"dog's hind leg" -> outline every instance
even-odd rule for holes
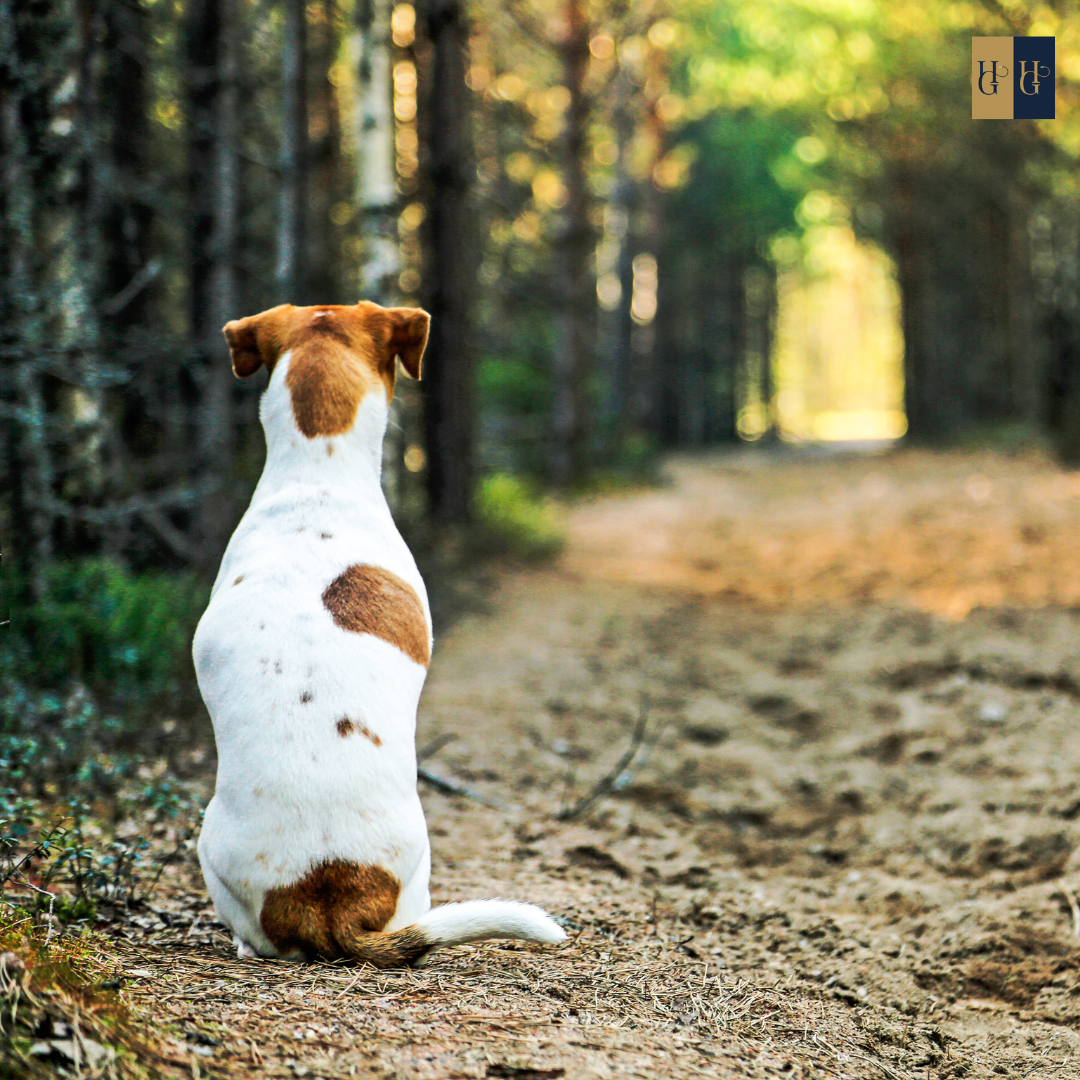
[[[231,931],[238,958],[248,958],[260,956],[275,957],[279,955],[252,916],[247,907],[229,888],[200,853],[202,872],[218,918]]]

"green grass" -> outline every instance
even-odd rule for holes
[[[485,477],[479,487],[476,500],[479,524],[490,545],[502,553],[515,557],[538,561],[554,557],[563,548],[564,530],[561,507],[554,499],[543,495],[521,478],[505,473],[497,473]]]

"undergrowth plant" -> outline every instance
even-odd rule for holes
[[[476,494],[479,523],[493,545],[514,556],[535,560],[553,557],[561,548],[564,541],[563,526],[559,507],[555,500],[539,493],[523,479],[507,473],[494,473],[484,478]]]
[[[123,982],[117,962],[109,956],[108,942],[90,931],[58,936],[22,912],[0,906],[0,1058],[0,1080],[44,1080],[58,1076],[109,1077],[115,1080],[145,1080],[150,1077],[182,1075],[169,1065],[153,1032],[133,1014],[121,992]]]
[[[61,923],[91,922],[102,904],[127,907],[147,899],[169,861],[179,857],[194,831],[194,806],[182,785],[147,768],[147,758],[160,755],[161,717],[189,711],[194,694],[189,640],[207,591],[192,574],[134,573],[106,560],[57,563],[49,569],[47,595],[32,604],[16,602],[26,591],[10,576],[4,584],[12,621],[0,634],[0,898],[36,919],[48,914]],[[144,830],[147,823],[171,822],[177,839],[172,852],[155,852]]]

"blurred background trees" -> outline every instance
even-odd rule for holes
[[[1080,21],[1077,3],[818,0],[330,0],[0,0],[1,229],[0,262],[0,517],[9,601],[22,641],[67,650],[46,612],[61,610],[57,581],[115,582],[113,573],[79,573],[87,565],[207,582],[262,466],[256,387],[233,381],[219,329],[226,320],[289,302],[425,304],[435,316],[424,384],[402,386],[386,446],[385,485],[405,529],[437,540],[521,489],[507,474],[574,490],[616,472],[640,473],[659,450],[771,438],[944,440],[996,433],[1051,441],[1068,464],[1080,461],[1080,193],[1077,182]],[[974,33],[1057,36],[1058,120],[973,122],[969,118],[969,39]]]

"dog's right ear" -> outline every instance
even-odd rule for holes
[[[265,365],[271,373],[281,351],[280,328],[280,316],[291,309],[291,305],[283,304],[253,316],[231,321],[224,326],[223,333],[229,346],[234,374],[239,378],[245,378],[252,375]]]

